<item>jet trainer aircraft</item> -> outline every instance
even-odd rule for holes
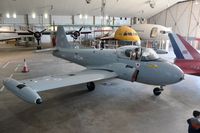
[[[194,48],[181,36],[177,34],[173,33],[169,33],[169,37],[175,54],[176,55],[176,59],[175,59],[174,63],[178,66],[187,74],[196,75],[196,76],[200,76],[200,55],[198,51]]]
[[[60,27],[59,25],[57,33],[57,44],[55,48],[57,50],[53,50],[53,55],[59,58],[62,58],[73,62],[86,67],[88,69],[75,73],[66,74],[53,76],[48,76],[37,78],[18,81],[11,78],[5,79],[3,83],[6,88],[22,99],[28,102],[38,104],[42,103],[42,99],[37,92],[58,88],[68,86],[86,83],[89,91],[93,91],[95,88],[95,81],[105,80],[103,79],[117,78],[129,81],[134,82],[134,81],[151,85],[161,86],[160,87],[156,87],[153,91],[156,96],[160,95],[163,90],[163,86],[179,82],[184,79],[184,75],[181,69],[175,65],[165,61],[159,58],[155,51],[149,48],[143,48],[136,46],[127,46],[121,47],[117,49],[106,49],[102,50],[96,49],[79,49],[73,45],[69,43],[66,37],[64,29],[61,25]],[[130,58],[130,53],[132,53],[132,50],[136,51],[137,48],[137,58]]]

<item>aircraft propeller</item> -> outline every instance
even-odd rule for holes
[[[82,31],[83,26],[77,31],[73,31],[70,33],[72,38],[76,40],[81,34],[81,29]]]
[[[37,40],[37,45],[38,43],[37,49],[41,49],[40,42],[42,34],[42,33],[46,31],[46,29],[43,30],[39,32],[40,31],[35,31],[35,32],[30,30],[26,30],[30,33],[33,34],[36,40]]]

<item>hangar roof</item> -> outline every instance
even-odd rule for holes
[[[4,14],[6,13],[10,13],[10,14],[14,13],[22,15],[23,14],[30,14],[34,12],[37,14],[43,14],[44,12],[55,15],[71,15],[86,14],[90,15],[99,16],[101,15],[101,6],[102,0],[1,0],[0,3],[0,13]],[[184,0],[104,0],[106,1],[105,10],[105,15],[111,16],[122,17],[135,17],[133,16],[148,18],[154,15],[172,5],[178,2]],[[150,1],[156,2],[155,3],[154,9],[150,7]],[[89,1],[89,4],[86,3],[86,1]]]

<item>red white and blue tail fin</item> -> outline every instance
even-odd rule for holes
[[[190,60],[195,59],[200,60],[200,55],[198,51],[191,45],[181,36],[177,34],[173,33],[169,33],[168,35],[171,42],[172,46],[174,50],[175,56],[176,54],[176,59],[186,59]]]

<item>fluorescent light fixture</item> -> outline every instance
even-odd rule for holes
[[[6,15],[7,18],[10,18],[10,14],[8,12]]]
[[[34,13],[32,13],[32,18],[35,19],[36,18],[36,14]]]
[[[85,19],[89,18],[88,17],[87,13],[86,15],[85,13]]]
[[[46,19],[48,18],[48,14],[46,12],[44,15],[45,20]]]
[[[195,4],[198,5],[199,3],[199,1],[197,0],[195,0]]]
[[[13,18],[16,18],[16,13],[13,13]]]
[[[79,16],[79,17],[81,20],[83,16],[82,15],[81,13]]]
[[[105,16],[105,19],[108,20],[108,16]]]

